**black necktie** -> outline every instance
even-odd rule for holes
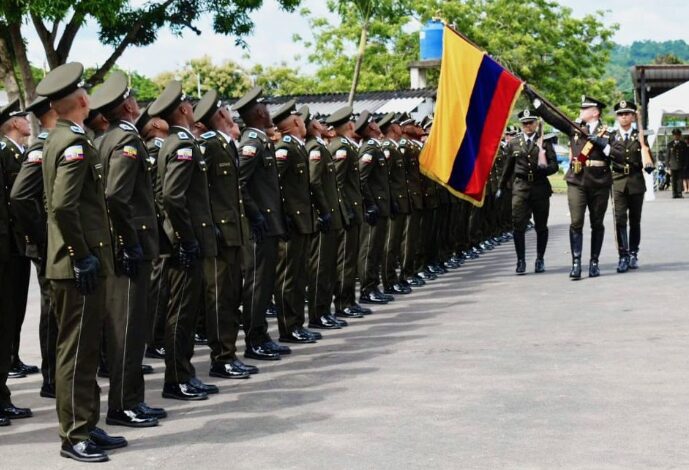
[[[629,134],[625,134],[625,138],[624,139],[625,143],[628,142],[629,138]]]

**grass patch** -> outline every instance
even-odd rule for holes
[[[551,184],[552,188],[555,193],[567,193],[567,185],[564,179],[564,174],[561,170],[556,173],[548,177]]]

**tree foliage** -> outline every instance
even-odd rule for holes
[[[212,88],[216,89],[221,96],[230,97],[240,96],[252,87],[252,79],[248,72],[234,61],[228,60],[218,65],[214,64],[209,56],[204,56],[186,62],[182,68],[175,71],[162,73],[153,79],[154,83],[161,89],[172,79],[180,80],[186,93],[192,96],[198,97],[198,85],[200,81],[201,94]]]

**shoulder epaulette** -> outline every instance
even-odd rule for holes
[[[257,138],[258,136],[258,134],[254,131],[250,131],[248,134],[248,138]]]
[[[44,140],[48,137],[49,133],[48,131],[44,131],[37,135],[37,138],[40,139]]]
[[[81,127],[77,125],[72,125],[71,127],[70,125],[70,130],[78,134],[85,134],[85,132],[82,127]]]
[[[159,148],[161,148],[164,142],[165,141],[161,138],[158,137],[154,138],[154,145]]]
[[[286,143],[290,143],[292,140],[291,136],[287,135],[286,135],[281,139]]]
[[[120,128],[126,131],[133,131],[136,129],[134,128],[128,124],[123,122],[122,121],[119,125]]]
[[[390,146],[391,144],[392,143],[388,140],[387,140],[383,142],[383,146]]]
[[[340,139],[343,144],[347,144],[349,143],[348,139],[344,138],[346,137],[341,137],[341,139]]]
[[[403,140],[402,138],[399,142],[400,145],[405,145],[407,142],[407,140],[403,138]]]
[[[375,145],[375,143],[376,143],[374,139],[371,139],[367,141],[367,144],[370,145]]]
[[[214,131],[209,131],[205,133],[200,136],[204,139],[208,139],[213,137],[216,136],[216,132]]]
[[[181,131],[177,132],[177,134],[180,139],[189,139],[190,137],[187,133],[183,131]]]

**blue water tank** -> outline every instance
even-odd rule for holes
[[[422,28],[420,32],[420,60],[438,60],[442,58],[443,36],[443,30],[444,26],[441,21],[433,20],[429,20]]]

